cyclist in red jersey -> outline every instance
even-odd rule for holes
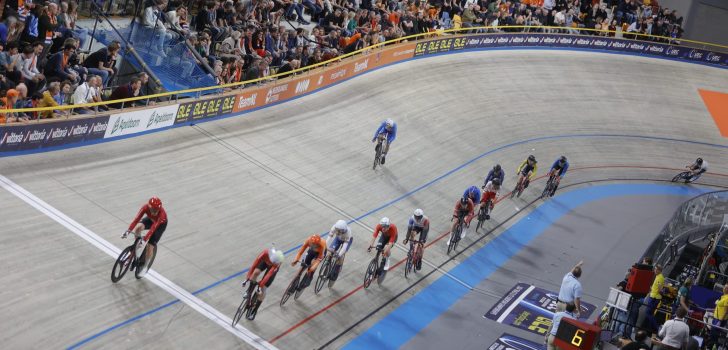
[[[262,251],[256,258],[248,272],[245,280],[242,285],[244,291],[248,281],[257,281],[259,275],[264,272],[264,276],[258,285],[258,299],[253,314],[257,314],[258,309],[265,297],[265,291],[273,282],[280,267],[284,259],[284,255],[283,252],[274,248],[270,248]]]
[[[151,197],[149,201],[142,206],[137,215],[130,225],[128,229],[122,236],[124,239],[129,233],[133,233],[136,237],[140,237],[142,230],[148,230],[146,235],[142,238],[147,242],[147,248],[151,245],[151,249],[146,249],[145,261],[150,261],[153,255],[154,249],[161,238],[167,226],[168,221],[166,212],[162,205],[161,200],[157,197]]]
[[[304,252],[308,249],[303,265],[309,266],[306,276],[300,284],[298,288],[304,288],[308,286],[318,265],[323,258],[326,250],[326,244],[324,240],[322,240],[320,236],[314,234],[308,238],[300,249],[291,265],[294,266],[299,262]]]
[[[468,216],[473,216],[474,210],[474,205],[472,200],[468,197],[461,197],[456,204],[453,214],[453,224],[451,228],[451,232],[454,232],[457,224],[457,220],[460,214],[464,214],[464,224],[465,220]],[[465,238],[466,231],[464,226],[459,238],[461,239]]]
[[[390,266],[390,251],[397,239],[398,233],[396,225],[392,224],[388,218],[384,216],[376,227],[371,241],[367,250],[369,252],[374,247],[374,243],[381,232],[381,236],[377,244],[377,249],[383,247],[383,255],[387,258],[384,270],[387,271]]]

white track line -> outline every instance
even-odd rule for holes
[[[231,319],[198,298],[153,270],[144,277],[190,307],[257,349],[278,349],[249,330],[239,325],[235,328],[231,327]],[[0,186],[77,235],[93,245],[114,259],[120,254],[121,250],[112,244],[34,195],[0,174]]]

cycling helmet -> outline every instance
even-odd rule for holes
[[[559,159],[559,160],[562,164],[566,162],[567,160],[567,158],[566,157],[562,155]]]
[[[496,164],[493,169],[495,172],[499,172],[501,171],[501,167],[500,164]]]
[[[698,165],[702,165],[703,161],[703,159],[701,158],[697,158],[696,160],[696,164]]]
[[[424,214],[423,210],[421,209],[415,209],[414,214],[414,218],[419,221],[420,220],[421,220]]]
[[[468,198],[466,197],[462,197],[460,200],[461,207],[462,206],[467,206],[468,202]]]
[[[388,127],[392,127],[394,123],[394,122],[391,118],[387,118],[385,121],[385,125]]]
[[[500,186],[501,184],[501,180],[497,178],[496,178],[492,180],[492,184],[495,186]]]
[[[274,248],[270,248],[268,251],[268,257],[271,262],[275,265],[279,265],[283,262],[284,258],[284,253],[281,251]]]
[[[383,217],[380,221],[380,225],[383,227],[389,227],[390,225],[390,219],[386,217]]]
[[[335,223],[334,228],[337,230],[342,233],[347,231],[348,227],[348,226],[345,220],[339,220]]]
[[[308,240],[309,243],[315,245],[319,245],[321,241],[321,237],[315,234],[313,235],[311,235]]]
[[[155,196],[155,197],[150,198],[148,202],[149,207],[153,209],[158,210],[162,207],[162,203],[160,199],[159,198]]]
[[[535,156],[533,155],[529,155],[528,160],[531,161],[535,162],[536,160]]]

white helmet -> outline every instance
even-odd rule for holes
[[[419,209],[415,209],[414,214],[415,217],[422,217],[424,214],[423,210],[418,208]]]
[[[344,220],[339,220],[335,223],[334,228],[340,232],[346,232],[348,228],[347,222]]]
[[[280,265],[283,261],[285,256],[284,256],[283,252],[279,250],[274,248],[270,248],[268,252],[268,256],[270,261],[275,265]]]
[[[380,221],[380,225],[384,227],[386,227],[390,226],[390,219],[386,217],[383,217]]]
[[[391,118],[387,118],[385,121],[385,125],[388,127],[392,127],[394,123],[394,122]]]

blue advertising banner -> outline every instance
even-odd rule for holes
[[[109,116],[100,116],[98,117],[42,123],[0,127],[0,152],[17,151],[27,150],[78,143],[103,138],[108,125]]]
[[[488,346],[488,350],[545,350],[546,348],[545,344],[541,343],[541,344],[525,339],[507,333],[503,333],[492,345]]]
[[[473,35],[459,38],[445,37],[417,43],[414,57],[459,50],[504,47],[565,47],[627,52],[639,54],[675,58],[723,66],[728,65],[728,55],[710,51],[660,43],[639,41],[608,37],[564,35],[556,34],[518,33],[510,34],[489,34]]]
[[[551,326],[556,307],[558,294],[547,290],[523,283],[519,283],[513,288],[483,316],[486,318],[540,335],[545,335]],[[593,313],[596,307],[590,303],[581,302],[581,320],[587,319]]]

